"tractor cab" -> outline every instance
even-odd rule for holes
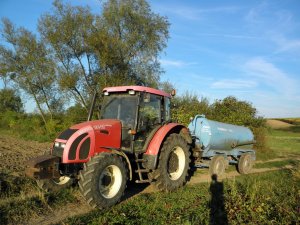
[[[100,120],[105,119],[116,119],[120,121],[122,125],[121,140],[121,149],[125,151],[140,152],[144,150],[143,148],[146,142],[148,137],[150,137],[152,131],[157,129],[170,121],[170,101],[171,95],[161,91],[147,87],[133,86],[125,86],[121,87],[104,88],[103,92],[103,101],[100,113]]]

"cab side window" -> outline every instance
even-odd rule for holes
[[[143,100],[140,109],[140,115],[139,128],[143,130],[154,126],[161,123],[161,97],[159,96],[147,93],[144,93]]]

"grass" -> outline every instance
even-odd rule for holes
[[[300,213],[299,203],[300,199],[300,180],[293,175],[291,170],[284,170],[257,175],[250,175],[236,178],[235,180],[227,180],[223,182],[207,183],[190,186],[186,186],[178,191],[170,193],[163,193],[141,194],[105,211],[95,210],[83,216],[73,217],[63,222],[67,224],[223,224],[227,221],[230,224],[294,224],[299,223]]]
[[[266,138],[267,144],[266,148],[261,150],[257,150],[257,159],[260,160],[266,160],[276,158],[284,157],[299,156],[300,158],[300,126],[294,126],[289,128],[283,129],[268,129]]]
[[[288,160],[269,162],[260,163],[256,163],[254,166],[254,168],[275,168],[273,167],[280,168],[284,168],[286,166],[291,165],[295,165],[297,162],[297,160],[288,159]]]
[[[270,150],[274,152],[277,157],[284,157],[290,155],[296,155],[300,156],[300,126],[296,126],[287,129],[275,130],[270,130],[268,135],[267,138],[268,148],[269,146]]]
[[[76,202],[76,198],[74,194],[75,190],[71,189],[66,189],[56,193],[47,193],[43,191],[38,188],[33,180],[25,177],[14,176],[13,174],[9,173],[1,173],[0,176],[0,224],[20,224],[20,221],[27,221],[30,219],[37,217],[64,205],[68,203]]]
[[[293,165],[294,169],[285,169],[266,173],[240,176],[232,180],[225,180],[221,182],[204,183],[195,185],[189,185],[171,193],[143,193],[123,201],[119,204],[107,210],[94,210],[87,214],[69,218],[61,223],[66,224],[193,224],[223,224],[227,222],[231,224],[300,224],[300,164],[294,157],[300,157],[300,139],[299,126],[285,130],[269,130],[267,135],[268,147],[263,151],[257,153],[258,160],[290,156],[294,158],[276,162],[263,162],[255,165],[256,168],[268,168],[273,167],[282,168],[288,165]],[[78,197],[78,188],[69,189],[56,193],[48,193],[41,191],[31,179],[15,175],[8,172],[0,171],[0,224],[19,224],[30,219],[39,217],[54,210],[63,208],[68,204],[76,205],[81,203]],[[205,173],[204,169],[196,173]]]

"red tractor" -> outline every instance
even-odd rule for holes
[[[78,180],[81,192],[89,204],[94,207],[104,208],[109,207],[117,203],[123,194],[126,187],[127,180],[133,180],[137,183],[146,183],[153,182],[159,190],[172,191],[182,186],[187,182],[190,166],[191,147],[192,139],[187,128],[180,124],[171,122],[170,111],[170,102],[171,94],[151,88],[138,86],[123,86],[119,87],[110,87],[103,90],[103,102],[101,108],[95,107],[96,95],[94,97],[87,121],[73,126],[61,133],[56,139],[50,154],[38,157],[29,161],[29,166],[26,171],[27,175],[36,178],[40,186],[49,190],[53,190],[68,186]],[[98,114],[99,120],[91,120],[93,112]]]

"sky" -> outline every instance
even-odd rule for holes
[[[179,95],[187,92],[208,98],[211,103],[218,99],[222,99],[230,95],[252,103],[257,108],[259,115],[269,118],[288,117],[300,117],[300,0],[255,0],[247,1],[231,0],[223,1],[219,0],[185,1],[168,0],[156,1],[149,1],[151,8],[154,12],[167,17],[170,24],[170,37],[167,47],[160,56],[161,65],[165,72],[160,78],[172,82],[175,86]],[[19,26],[23,26],[32,31],[36,31],[37,21],[41,14],[51,11],[53,1],[43,0],[0,0],[0,17],[7,17]],[[94,12],[100,12],[99,0],[64,0],[74,5],[89,5]],[[34,107],[30,99],[26,105],[26,111],[32,111]]]

